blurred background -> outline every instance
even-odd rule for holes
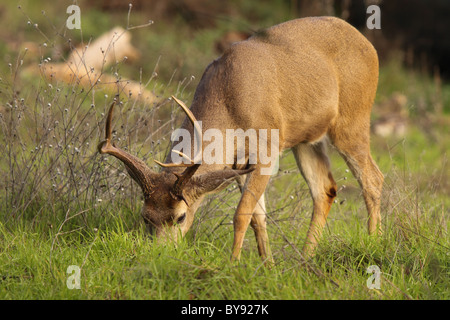
[[[449,114],[450,91],[447,83],[450,78],[450,38],[447,33],[450,28],[450,2],[445,0],[273,0],[218,1],[202,0],[120,0],[38,1],[24,0],[19,2],[4,1],[0,2],[0,55],[4,63],[0,63],[0,72],[9,73],[9,63],[14,65],[20,50],[29,49],[22,62],[24,66],[41,62],[49,56],[53,62],[64,62],[74,47],[85,45],[117,26],[126,27],[146,24],[150,19],[155,23],[151,26],[130,30],[133,52],[120,68],[121,75],[126,78],[143,81],[152,78],[154,86],[150,89],[157,94],[163,94],[161,87],[178,86],[184,79],[187,94],[192,93],[206,66],[226,49],[231,43],[245,39],[257,30],[291,19],[305,16],[332,15],[344,19],[360,30],[376,46],[382,65],[382,71],[377,102],[386,101],[391,98],[405,105],[409,104],[408,113],[416,114],[427,111]],[[64,25],[69,15],[65,10],[72,4],[78,5],[81,10],[81,29],[68,30]],[[366,20],[370,16],[366,11],[370,4],[377,4],[381,10],[381,29],[368,30]],[[36,74],[24,72],[18,76],[35,79]],[[417,81],[424,87],[418,91],[415,87]]]
[[[70,49],[66,40],[71,39],[74,45],[86,43],[117,26],[126,27],[128,17],[130,25],[141,25],[153,20],[155,25],[132,32],[132,43],[142,54],[127,73],[134,74],[138,68],[142,68],[144,75],[152,72],[159,58],[158,72],[162,80],[179,79],[191,74],[198,77],[211,59],[219,55],[230,43],[244,39],[255,31],[290,19],[307,16],[330,15],[344,19],[357,28],[373,42],[383,63],[393,57],[400,60],[403,66],[448,79],[450,75],[450,38],[447,33],[450,28],[450,2],[445,0],[275,0],[214,1],[208,0],[121,0],[37,1],[25,0],[16,2],[0,1],[0,51],[5,62],[14,59],[15,52],[25,44],[36,49],[40,48],[41,56],[46,51],[55,59],[61,59],[60,54],[67,55]],[[78,5],[81,10],[81,30],[69,30],[64,28],[68,14],[65,9],[72,4]],[[381,10],[381,30],[368,30],[366,26],[367,15],[366,10],[370,4],[378,4]],[[46,50],[41,47],[44,42],[49,42]],[[133,10],[128,16],[130,2]],[[36,24],[40,27],[38,31],[32,27]]]

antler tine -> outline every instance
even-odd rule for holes
[[[194,165],[194,161],[189,157],[185,154],[177,150],[173,150],[171,151],[178,154],[181,156],[186,159],[190,162],[189,164],[181,163],[180,164],[170,163],[169,164],[163,163],[159,161],[155,160],[153,161],[162,167],[189,167]]]
[[[160,166],[165,168],[180,167],[190,167],[194,164],[186,164],[182,163],[176,164],[178,163],[163,163],[157,160],[154,160],[154,162]]]
[[[183,200],[186,204],[188,207],[189,205],[183,194],[183,190],[187,183],[195,173],[199,167],[201,165],[199,164],[194,164],[189,167],[185,169],[181,175],[176,173],[173,174],[177,177],[177,179],[173,186],[171,190],[171,194],[175,199],[179,200]]]
[[[187,116],[190,120],[193,125],[194,129],[194,137],[196,137],[198,138],[202,136],[202,132],[199,123],[192,112],[191,111],[183,102],[172,95],[172,99],[174,99],[177,103],[183,110],[186,114]],[[194,155],[194,162],[198,162],[197,159],[197,155]]]
[[[111,134],[112,132],[111,127],[111,123],[112,119],[113,111],[116,101],[114,100],[109,109],[106,123],[105,128],[105,134],[106,140],[111,140]]]
[[[183,102],[172,95],[171,97],[183,110],[192,123],[194,127],[194,137],[200,137],[201,135],[201,129],[196,118],[190,110]],[[190,162],[189,164],[183,163],[176,164],[174,163],[163,163],[159,161],[155,160],[153,161],[156,163],[160,166],[165,168],[180,167],[191,167],[194,165],[196,156],[193,161],[190,157],[183,153],[177,150],[172,150],[172,152],[174,152],[178,154],[189,161]]]
[[[182,152],[181,152],[177,150],[172,150],[172,152],[174,152],[186,159],[189,160],[192,165],[194,162],[191,158]]]
[[[158,161],[154,161],[165,167],[179,167],[183,166],[187,167],[182,174],[177,174],[179,173],[173,172],[177,179],[173,186],[171,190],[171,194],[174,198],[178,200],[183,200],[189,207],[189,205],[183,194],[183,189],[187,183],[199,168],[200,164],[195,164],[193,160],[189,157],[183,153],[177,150],[171,150],[184,158],[189,160],[192,163],[188,164],[163,164]]]
[[[98,152],[102,154],[104,153],[108,153],[110,149],[111,145],[111,134],[112,136],[111,124],[113,111],[116,101],[114,100],[110,107],[107,117],[106,123],[105,126],[105,140],[101,142],[98,146]]]
[[[193,124],[194,126],[197,121],[195,117],[191,111],[189,109],[182,101],[178,99],[174,96],[173,95],[171,96],[184,111]]]

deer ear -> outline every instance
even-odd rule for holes
[[[214,191],[218,191],[225,187],[230,183],[233,182],[233,178],[250,173],[255,169],[250,167],[250,169],[240,170],[227,169],[205,173],[198,176],[194,176],[191,182],[199,195],[206,194]]]

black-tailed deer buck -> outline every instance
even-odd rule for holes
[[[377,87],[378,75],[378,59],[375,49],[356,29],[340,19],[329,17],[316,17],[293,20],[256,33],[246,41],[235,43],[223,55],[208,66],[198,86],[190,109],[175,98],[188,116],[182,125],[191,135],[193,142],[194,136],[214,127],[225,136],[226,130],[277,129],[279,134],[277,153],[287,148],[292,148],[298,166],[310,189],[314,207],[311,222],[303,251],[305,258],[313,255],[337,191],[326,152],[326,137],[343,157],[361,186],[368,213],[368,229],[371,234],[381,232],[380,204],[383,176],[370,155],[370,114]],[[236,179],[243,193],[234,216],[234,238],[232,259],[239,259],[245,233],[250,223],[255,232],[259,253],[263,259],[272,260],[266,228],[266,214],[264,200],[264,191],[271,175],[262,174],[263,164],[258,156],[255,163],[250,165],[249,143],[239,145],[233,142],[234,164],[207,163],[191,160],[186,164],[173,164],[174,153],[190,159],[186,152],[169,153],[160,173],[154,172],[142,161],[113,145],[111,141],[112,106],[106,122],[106,140],[99,144],[99,152],[113,155],[123,162],[132,178],[142,187],[145,201],[142,214],[146,223],[158,238],[172,237],[176,239],[178,231],[184,235],[192,225],[195,213],[206,194],[217,191]],[[245,148],[245,162],[238,161],[236,155],[240,149]],[[269,136],[265,141],[270,152],[273,141]],[[203,143],[201,152],[208,148],[208,143]],[[196,120],[201,121],[201,129]]]

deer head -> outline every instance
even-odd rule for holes
[[[107,115],[105,132],[106,139],[98,145],[98,153],[111,155],[123,162],[129,175],[135,180],[142,189],[144,200],[142,215],[150,232],[158,238],[177,240],[180,233],[183,237],[193,223],[194,215],[205,195],[211,192],[219,190],[229,184],[235,177],[252,172],[253,168],[242,170],[235,170],[228,168],[221,170],[195,175],[201,164],[195,163],[186,155],[178,152],[181,156],[189,159],[189,164],[180,164],[155,162],[164,169],[160,172],[154,172],[141,160],[116,146],[111,140],[111,123],[115,102],[113,102]],[[194,115],[178,98],[172,97],[183,109],[194,126],[194,130],[199,130]]]

